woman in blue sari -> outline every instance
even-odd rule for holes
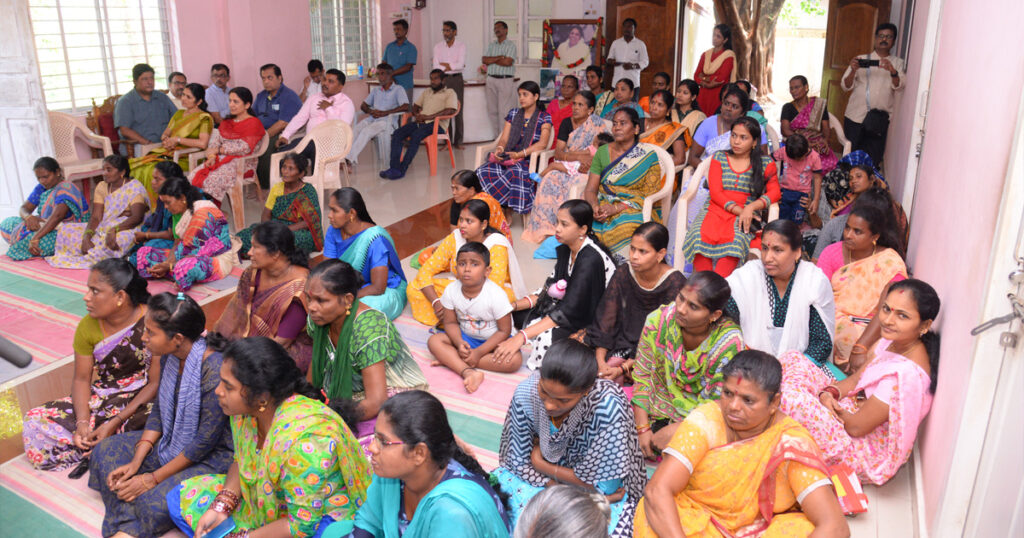
[[[386,230],[376,224],[369,215],[361,194],[353,188],[346,187],[333,192],[329,200],[328,220],[331,225],[326,232],[323,254],[326,259],[336,258],[346,262],[362,274],[364,285],[357,296],[360,302],[387,315],[389,320],[393,320],[399,316],[405,307],[407,282],[393,240]]]
[[[608,532],[612,538],[632,536],[633,515],[647,480],[632,409],[626,396],[614,381],[597,378],[598,370],[594,350],[572,339],[563,339],[551,345],[539,371],[519,384],[515,391],[505,421],[500,444],[499,467],[494,472],[503,490],[510,492],[510,517],[514,523],[532,497],[548,486],[563,483],[598,491],[606,496],[611,505],[611,517]]]
[[[88,220],[88,203],[80,190],[73,184],[65,179],[59,164],[53,157],[41,157],[34,164],[33,169],[39,183],[33,190],[20,208],[18,216],[9,217],[0,222],[0,237],[9,244],[7,254],[12,260],[20,261],[39,256],[53,256],[57,237],[56,228],[62,222],[84,222]]]
[[[137,251],[144,246],[160,249],[173,249],[172,218],[172,213],[168,210],[163,201],[158,198],[153,210],[144,219],[141,228],[135,232],[135,244],[130,254],[129,261],[132,265],[137,266]],[[172,161],[160,161],[153,167],[151,186],[157,194],[167,179],[173,177],[185,178],[184,173],[180,166]]]
[[[616,110],[623,107],[630,108],[636,111],[639,117],[643,119],[647,117],[646,113],[640,105],[632,101],[635,86],[632,80],[627,78],[623,78],[616,82],[612,90],[614,98],[603,106],[599,113],[603,119],[611,120]],[[641,131],[645,130],[641,126]]]
[[[449,425],[444,407],[438,399],[427,392],[416,390],[398,394],[390,398],[381,408],[369,448],[374,478],[367,492],[367,499],[356,514],[351,538],[385,538],[441,536],[448,538],[497,538],[510,536],[511,528],[502,497],[488,482],[488,475],[474,458],[460,448]]]

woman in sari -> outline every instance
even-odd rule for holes
[[[608,532],[614,538],[631,536],[634,510],[642,494],[647,478],[635,431],[631,407],[626,396],[613,381],[597,378],[597,365],[593,351],[581,343],[567,339],[555,343],[540,369],[517,386],[507,413],[501,437],[498,468],[494,471],[503,491],[509,492],[510,519],[515,522],[530,499],[547,486],[562,483],[597,491],[606,496],[611,504],[611,514]]]
[[[745,346],[778,356],[787,351],[795,350],[808,356],[821,368],[837,376],[844,375],[829,361],[833,350],[835,306],[831,285],[820,269],[811,263],[803,260],[802,240],[798,224],[781,219],[766,224],[762,237],[762,259],[749,261],[729,276],[728,280],[732,293],[724,314],[741,325]]]
[[[142,339],[146,306],[149,296],[146,283],[124,259],[110,258],[97,263],[89,273],[84,301],[88,312],[79,323],[74,336],[75,367],[70,397],[46,403],[26,413],[22,434],[27,458],[33,466],[41,470],[62,470],[80,464],[71,478],[79,478],[88,468],[88,455],[95,445],[113,434],[141,429],[146,423],[151,401],[156,395],[160,374],[159,363],[151,363],[149,351],[145,349]]]
[[[454,173],[451,179],[451,185],[453,200],[450,210],[450,224],[453,230],[458,227],[458,222],[464,204],[471,199],[475,199],[483,201],[487,204],[490,210],[490,223],[492,227],[498,230],[512,242],[510,226],[504,215],[500,204],[495,198],[483,191],[479,178],[473,170],[459,170]]]
[[[167,495],[168,508],[175,524],[188,535],[203,536],[230,518],[233,537],[250,535],[306,537],[317,535],[333,523],[353,520],[358,508],[365,502],[370,480],[369,466],[345,420],[321,401],[319,393],[310,387],[283,347],[266,337],[250,337],[233,342],[224,350],[217,396],[224,414],[229,417],[235,457],[226,474],[200,475],[184,481]]]
[[[647,486],[635,518],[634,538],[674,537],[767,536],[801,536],[848,537],[849,529],[829,477],[829,473],[813,438],[803,426],[780,411],[780,385],[782,370],[775,358],[764,352],[748,350],[737,354],[723,370],[722,397],[716,402],[707,402],[694,409],[676,431],[659,466]]]
[[[199,191],[183,178],[170,178],[161,189],[160,197],[172,215],[174,244],[168,249],[145,246],[139,249],[137,256],[137,267],[143,278],[157,278],[170,277],[181,290],[188,290],[193,284],[222,279],[239,263],[237,253],[240,243],[230,237],[227,219],[214,203],[200,198]]]
[[[713,156],[707,179],[710,197],[687,231],[683,247],[684,260],[692,261],[695,271],[713,270],[724,277],[728,277],[741,261],[746,260],[751,241],[757,235],[752,225],[756,215],[780,200],[781,194],[775,163],[770,156],[762,154],[758,141],[761,132],[756,120],[743,116],[732,124],[731,150],[716,152]]]
[[[639,135],[640,142],[659,146],[667,151],[673,158],[674,164],[678,166],[685,163],[687,159],[687,150],[693,141],[690,133],[682,124],[672,121],[670,115],[674,105],[674,97],[667,90],[658,90],[651,95],[649,102],[650,115],[645,124],[646,131]]]
[[[308,277],[305,290],[308,312],[307,331],[313,339],[313,360],[307,376],[315,388],[322,391],[328,401],[353,400],[357,402],[356,417],[362,421],[371,421],[376,418],[381,406],[389,396],[409,390],[427,388],[425,377],[395,327],[384,314],[361,303],[357,293],[362,285],[361,276],[347,263],[336,260],[326,260],[315,267]],[[366,424],[360,424],[360,438],[369,435],[369,431],[364,432]]]
[[[142,222],[150,201],[144,186],[130,177],[127,158],[115,154],[103,158],[103,181],[97,184],[93,192],[92,211],[87,223],[63,221],[57,228],[57,236],[53,255],[44,259],[52,266],[67,269],[85,269],[102,260],[127,254],[134,242],[136,229]]]
[[[850,352],[877,311],[884,291],[890,284],[908,278],[907,269],[902,257],[895,231],[886,227],[890,220],[882,210],[865,204],[856,206],[850,214],[846,222],[843,241],[831,245],[824,250],[817,264],[831,282],[836,305],[836,326],[833,362],[841,369],[850,373],[846,365]]]
[[[304,330],[307,316],[303,292],[308,274],[308,255],[297,248],[294,236],[289,227],[278,221],[269,221],[255,226],[252,236],[251,265],[243,271],[235,293],[213,329],[230,340],[256,336],[267,336],[285,347],[303,373],[308,370],[312,354],[311,342]]]
[[[173,248],[173,216],[158,196],[152,210],[145,217],[139,230],[135,232],[134,246],[127,260],[134,266],[137,266],[137,254],[140,247],[147,246],[158,248]],[[157,194],[167,179],[172,177],[185,178],[184,173],[179,165],[171,161],[160,161],[153,167],[151,187]]]
[[[64,179],[59,163],[53,157],[41,157],[34,164],[33,169],[39,183],[33,190],[19,209],[19,216],[6,218],[0,224],[0,235],[8,244],[7,254],[12,260],[21,261],[37,256],[44,257],[53,255],[57,237],[56,228],[63,222],[80,223],[87,219],[88,212],[88,204],[80,190],[72,183]]]
[[[105,508],[101,536],[132,537],[159,536],[174,528],[168,509],[166,495],[182,481],[197,475],[227,472],[233,457],[231,435],[227,419],[214,393],[220,382],[221,354],[202,336],[206,320],[203,310],[193,299],[182,294],[163,293],[150,298],[146,315],[144,339],[147,351],[160,358],[161,377],[158,394],[144,429],[112,436],[96,446],[88,486],[100,492]]]
[[[790,79],[789,84],[790,91],[793,101],[784,105],[781,114],[781,134],[785,138],[797,133],[802,135],[807,139],[812,150],[817,152],[821,160],[823,174],[827,174],[837,166],[838,159],[828,143],[828,137],[830,130],[827,102],[823,97],[808,97],[808,82],[805,76],[799,75]]]
[[[690,145],[692,145],[692,136],[697,130],[699,126],[707,117],[700,109],[697,101],[700,91],[700,87],[693,79],[684,79],[678,84],[675,95],[675,105],[672,109],[671,114],[671,121],[682,124],[691,135]]]
[[[939,336],[930,329],[939,311],[940,301],[934,289],[922,280],[908,279],[893,284],[885,297],[875,319],[856,345],[864,347],[863,362],[855,365],[856,373],[838,382],[798,353],[786,353],[779,358],[784,370],[781,409],[808,429],[830,465],[843,463],[855,471],[861,480],[878,485],[886,483],[910,457],[919,425],[929,411],[937,381],[939,361]]]
[[[722,369],[744,346],[739,326],[723,314],[730,295],[730,287],[725,279],[712,271],[702,271],[693,274],[679,291],[673,302],[655,309],[646,316],[637,346],[636,363],[633,372],[634,387],[632,402],[640,446],[646,457],[652,460],[667,446],[679,424],[697,405],[720,398],[723,378]]]
[[[721,104],[721,100],[718,88],[729,83],[736,82],[738,68],[735,54],[732,49],[731,30],[727,24],[719,24],[714,27],[712,42],[713,46],[702,54],[693,77],[703,90],[697,97],[697,102],[701,110],[709,117],[715,114]]]
[[[585,72],[587,87],[595,97],[595,113],[600,116],[606,104],[614,98],[614,90],[604,90],[602,83],[604,71],[600,65],[591,65],[586,68]]]
[[[356,514],[350,538],[384,538],[444,536],[450,538],[508,538],[511,528],[503,499],[488,482],[489,475],[474,458],[463,451],[453,434],[444,407],[437,398],[426,392],[416,390],[395,395],[382,406],[369,447],[374,476],[365,501]]]
[[[615,380],[620,386],[629,378],[635,363],[634,357],[637,351],[637,343],[644,325],[644,319],[653,311],[672,300],[687,280],[679,271],[664,262],[669,231],[659,223],[647,222],[635,229],[630,242],[628,262],[618,268],[607,286],[596,311],[594,321],[587,330],[584,342],[594,348],[598,364],[599,377]]]
[[[645,198],[657,192],[663,185],[663,175],[658,155],[650,145],[637,142],[641,128],[641,120],[634,110],[623,107],[616,111],[612,125],[613,142],[598,149],[592,161],[584,199],[595,208],[594,215],[597,221],[594,226],[594,234],[613,252],[623,249],[628,245],[633,232],[643,221],[642,211]],[[652,216],[655,221],[661,222],[660,210],[656,210]]]
[[[213,117],[207,112],[207,104],[205,100],[205,89],[199,83],[192,83],[185,86],[181,98],[181,103],[184,108],[177,111],[172,117],[161,136],[161,145],[142,157],[130,159],[131,175],[145,186],[151,200],[154,204],[160,189],[152,185],[154,168],[157,163],[171,159],[176,150],[195,148],[206,151],[214,125]],[[180,158],[177,164],[185,170],[189,164],[187,155]]]
[[[627,78],[623,78],[616,82],[610,91],[613,97],[610,101],[605,102],[600,110],[600,114],[604,119],[611,120],[615,112],[620,108],[628,108],[634,110],[641,119],[648,117],[638,103],[632,101],[635,86],[632,80]]]
[[[437,325],[444,311],[439,298],[454,278],[439,275],[446,272],[455,275],[457,251],[468,242],[478,242],[487,247],[491,257],[489,279],[503,288],[511,303],[518,298],[525,297],[527,292],[516,256],[507,238],[489,225],[490,208],[481,200],[469,200],[463,207],[458,228],[446,237],[421,267],[406,293],[414,318],[425,325]]]
[[[574,98],[579,89],[579,82],[575,75],[566,75],[563,79],[561,83],[560,95],[549,103],[546,110],[551,119],[552,129],[558,129],[564,121],[572,116]],[[557,141],[557,137],[551,137],[551,142],[548,148],[554,149]]]
[[[309,162],[304,155],[289,152],[280,161],[281,182],[276,183],[270,188],[261,218],[261,223],[273,220],[285,223],[294,234],[296,244],[306,255],[324,249],[324,237],[320,204],[315,187],[302,181],[309,171]],[[248,257],[254,225],[237,232],[237,236],[241,242],[239,257]]]
[[[336,258],[349,264],[362,275],[363,285],[357,294],[361,302],[369,307],[382,312],[392,321],[405,309],[407,281],[392,238],[386,230],[375,223],[370,216],[360,192],[350,187],[345,187],[333,192],[329,200],[328,220],[331,226],[327,232],[323,256],[328,259]]]
[[[475,171],[484,190],[504,206],[508,206],[518,213],[525,214],[531,211],[533,203],[535,187],[533,180],[529,176],[529,154],[546,150],[549,146],[552,128],[550,116],[536,105],[541,91],[539,85],[532,81],[525,81],[518,86],[518,96],[520,107],[510,110],[506,117],[505,125],[494,152],[489,155],[489,161]]]
[[[599,133],[609,132],[606,121],[594,114],[596,100],[591,91],[579,91],[573,99],[572,116],[560,123],[552,163],[540,174],[542,178],[536,192],[533,209],[529,216],[521,237],[525,240],[540,243],[547,237],[553,235],[557,219],[556,214],[559,206],[569,198],[572,191],[581,192],[587,183],[589,168],[596,150],[595,138]]]
[[[229,107],[230,115],[221,122],[209,142],[205,160],[202,166],[192,172],[191,183],[217,200],[222,200],[229,190],[234,186],[237,176],[238,159],[252,154],[266,133],[259,119],[255,118],[251,106],[254,100],[251,93],[246,87],[234,87],[229,92]],[[248,162],[244,171],[245,182],[255,182],[255,163]]]
[[[497,362],[510,361],[523,345],[531,345],[526,365],[533,370],[539,368],[552,343],[578,335],[593,323],[600,300],[617,267],[611,253],[592,232],[594,216],[592,206],[584,200],[567,200],[559,208],[554,237],[558,243],[555,266],[542,286],[534,293],[518,299],[512,303],[514,311],[527,311],[520,331],[500,344],[493,353]]]

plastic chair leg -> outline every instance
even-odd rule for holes
[[[426,139],[426,147],[427,151],[431,177],[436,176],[437,174],[438,140],[436,136],[431,136]]]
[[[451,165],[454,170],[455,167],[455,162],[453,149],[451,140],[449,140],[447,146],[450,157]]]

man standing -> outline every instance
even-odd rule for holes
[[[507,39],[508,27],[504,21],[499,21],[494,24],[494,33],[496,40],[488,45],[482,60],[486,74],[485,91],[487,107],[487,111],[494,133],[501,133],[504,126],[504,119],[509,110],[516,106],[516,87],[514,81],[515,68],[514,67],[517,51],[515,43]]]
[[[391,65],[394,69],[392,74],[395,82],[405,90],[408,102],[412,102],[413,86],[413,69],[417,61],[417,48],[406,39],[409,25],[405,19],[399,19],[393,22],[393,30],[396,40],[386,45],[382,62]]]
[[[633,100],[636,101],[640,84],[640,74],[649,64],[649,59],[645,43],[634,36],[637,24],[633,18],[626,18],[622,25],[622,37],[614,41],[610,46],[606,63],[614,68],[612,84],[624,78],[632,80],[634,84],[634,91]]]
[[[168,95],[172,101],[179,110],[184,108],[181,102],[181,97],[187,82],[187,78],[183,73],[175,71],[168,76]]]
[[[262,188],[269,188],[269,168],[271,156],[275,150],[278,136],[299,111],[303,104],[298,95],[292,90],[283,84],[282,72],[276,64],[265,64],[260,69],[260,74],[264,90],[258,93],[252,106],[255,117],[259,119],[264,127],[269,138],[269,144],[267,150],[260,156],[257,167],[257,175]]]
[[[841,80],[842,89],[851,93],[844,115],[844,131],[854,150],[863,150],[870,156],[876,167],[882,165],[890,117],[893,112],[896,93],[904,88],[905,77],[903,59],[889,55],[897,35],[897,27],[890,23],[883,23],[877,27],[875,34],[875,45],[872,53],[855,57],[851,61]]]
[[[298,112],[287,125],[276,141],[275,146],[281,151],[286,151],[296,147],[301,139],[291,141],[291,137],[301,128],[306,127],[307,133],[318,125],[327,120],[340,120],[350,124],[354,121],[355,109],[350,98],[341,92],[345,83],[345,76],[339,69],[330,69],[321,79],[321,91],[309,97]],[[311,140],[301,152],[311,163],[315,162],[315,145]]]
[[[453,90],[444,87],[444,73],[440,68],[430,72],[430,87],[420,95],[413,107],[411,121],[399,128],[393,133],[390,150],[390,168],[379,173],[380,177],[393,180],[404,177],[419,148],[421,141],[432,134],[435,117],[454,113],[458,105],[458,100]],[[439,128],[439,133],[444,132],[447,127],[448,120],[443,120]],[[404,141],[409,141],[404,157],[402,155]]]
[[[460,41],[456,41],[457,27],[455,21],[443,21],[443,41],[434,46],[433,63],[434,69],[442,69],[445,75],[444,85],[454,91],[460,104],[464,103],[464,86],[463,71],[465,67],[466,53],[465,44]],[[452,138],[451,142],[456,149],[462,149],[463,131],[463,111],[460,107],[450,134]]]
[[[321,92],[321,83],[324,73],[324,67],[321,61],[316,59],[311,59],[307,64],[307,70],[309,74],[305,77],[304,81],[303,88],[299,95],[301,100],[305,102],[309,96],[315,95]]]
[[[211,66],[211,84],[206,90],[205,99],[207,103],[208,111],[214,119],[215,124],[219,125],[222,120],[229,114],[229,98],[228,93],[230,90],[228,83],[230,79],[230,69],[224,64],[218,63]]]
[[[367,143],[375,137],[381,137],[379,143],[390,149],[391,134],[394,130],[399,118],[391,115],[393,114],[408,111],[409,105],[406,94],[402,87],[394,83],[392,76],[393,67],[386,63],[382,63],[376,66],[376,76],[380,85],[372,89],[366,99],[361,105],[361,110],[369,116],[361,120],[355,127],[353,133],[353,142],[348,156],[345,162],[351,173],[351,164],[357,164],[359,155]]]
[[[114,113],[114,123],[121,139],[140,145],[149,144],[160,141],[164,130],[177,109],[168,96],[162,92],[155,91],[155,77],[153,68],[147,64],[136,64],[131,71],[135,87],[117,100]],[[122,153],[130,157],[138,157],[142,154],[128,155],[124,145],[121,145]]]

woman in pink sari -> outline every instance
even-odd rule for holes
[[[820,97],[808,97],[809,86],[806,77],[799,75],[790,79],[789,84],[790,91],[793,101],[784,105],[781,114],[781,130],[783,138],[795,134],[801,134],[807,139],[812,150],[816,151],[820,157],[822,168],[822,174],[826,174],[835,168],[838,162],[838,158],[832,150],[828,143],[828,137],[830,130],[827,101]]]
[[[231,115],[220,123],[210,139],[206,153],[206,162],[191,175],[192,184],[217,200],[221,200],[234,185],[237,175],[238,158],[250,155],[257,147],[266,132],[259,120],[253,116],[251,107],[253,100],[251,92],[245,87],[236,87],[229,91],[229,108]],[[245,182],[255,181],[255,163],[249,163],[245,172]]]
[[[876,316],[854,348],[873,349],[865,355],[870,359],[860,365],[852,376],[837,382],[798,352],[790,352],[779,357],[783,370],[781,411],[805,426],[821,449],[829,466],[842,463],[853,469],[861,480],[880,485],[892,478],[909,457],[915,441],[918,426],[929,411],[937,379],[939,336],[929,330],[939,311],[940,301],[934,289],[922,280],[908,279],[893,284]]]

